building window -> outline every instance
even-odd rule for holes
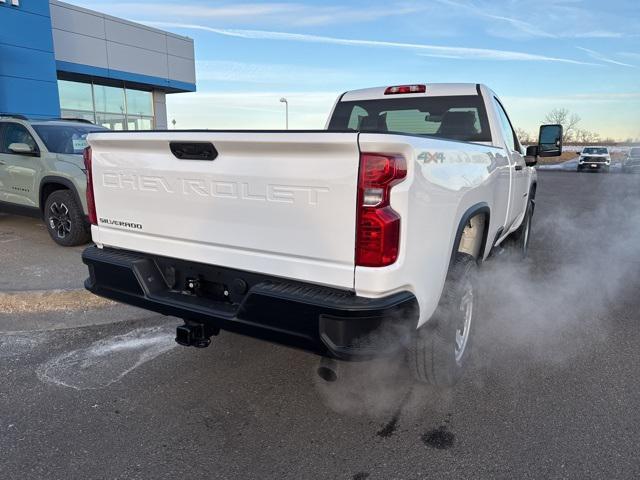
[[[80,111],[88,111],[92,112],[94,110],[93,106],[92,85],[90,84],[59,80],[58,84],[60,99],[60,104],[62,109],[66,109]]]
[[[151,92],[142,91],[136,90],[126,89],[126,98],[127,110],[129,114],[144,117],[153,117],[153,101]]]
[[[100,85],[93,85],[94,94],[95,110],[97,112],[112,113],[117,113],[125,116],[126,108],[124,90],[123,88],[119,88]]]
[[[120,87],[116,87],[87,83],[59,80],[58,85],[60,98],[61,114],[63,118],[82,118],[114,130],[151,130],[154,126],[153,100],[151,92]]]

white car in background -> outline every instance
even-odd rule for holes
[[[607,147],[595,146],[597,147],[585,147],[580,154],[577,170],[580,172],[586,170],[609,172],[611,161],[610,153]]]

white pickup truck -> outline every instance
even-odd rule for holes
[[[441,385],[453,385],[468,358],[477,309],[475,270],[496,246],[509,239],[526,254],[536,189],[535,157],[561,154],[561,126],[541,126],[540,144],[523,151],[501,102],[487,86],[472,84],[429,84],[373,88],[347,92],[339,97],[324,131],[179,131],[91,133],[85,154],[89,213],[95,245],[84,251],[83,260],[90,268],[85,287],[95,294],[185,320],[176,335],[179,344],[203,347],[223,329],[313,351],[324,358],[318,372],[327,380],[335,376],[335,360],[360,360],[406,350],[411,369],[419,380]]]

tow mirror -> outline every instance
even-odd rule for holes
[[[29,145],[25,143],[11,143],[8,148],[10,152],[17,154],[27,155],[31,155],[35,154],[35,150]]]
[[[543,157],[547,157],[560,156],[562,153],[562,145],[563,127],[559,124],[554,124],[552,125],[543,125],[540,127],[539,138],[537,149],[537,155]]]

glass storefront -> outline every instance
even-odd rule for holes
[[[153,101],[152,92],[87,83],[76,82],[65,80],[58,80],[61,110],[62,118],[82,118],[114,130],[151,130],[154,126]]]

